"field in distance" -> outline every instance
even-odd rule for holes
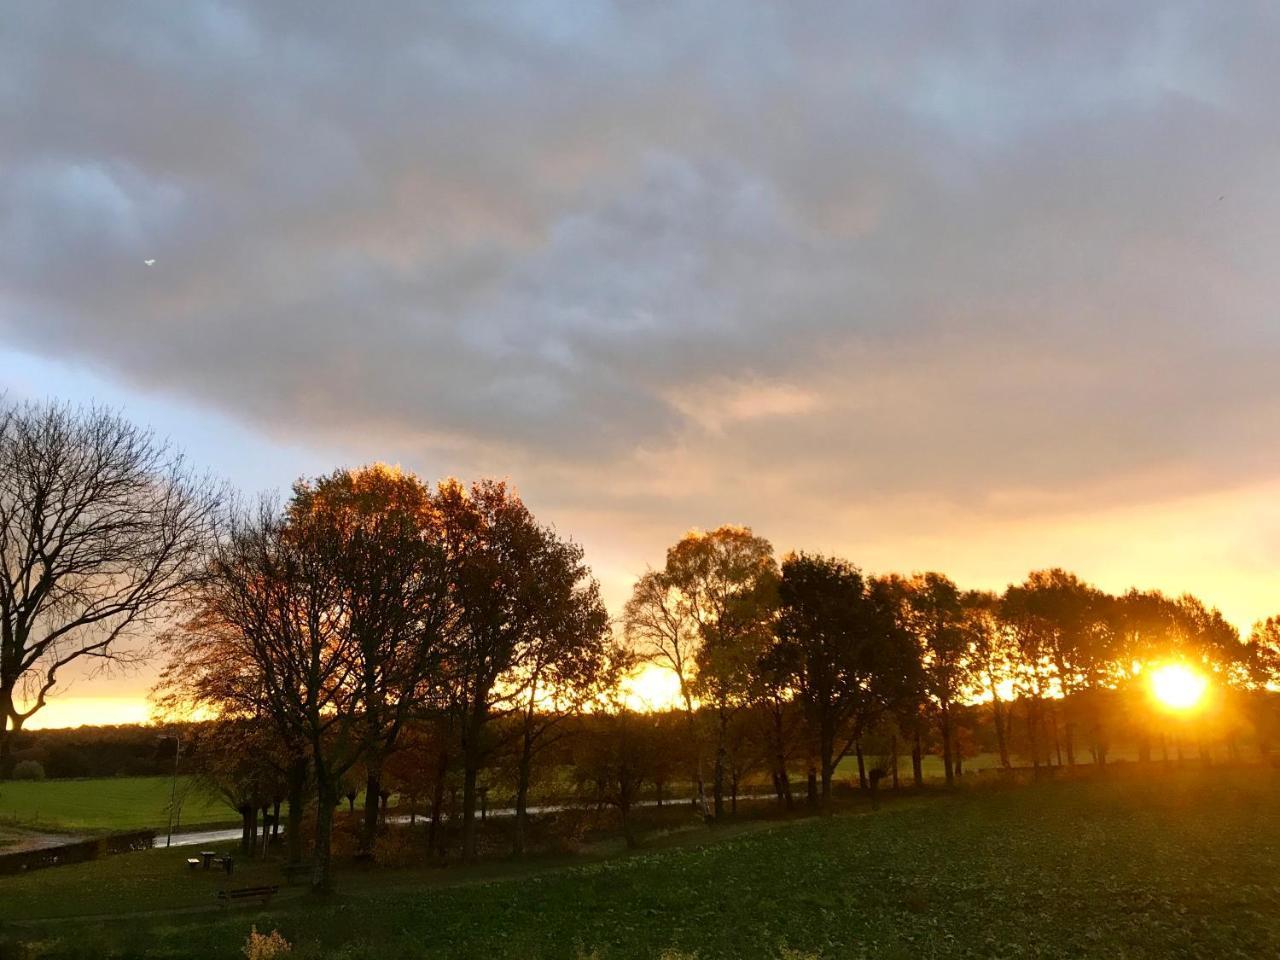
[[[115,831],[153,828],[164,831],[168,821],[170,799],[173,783],[170,777],[120,777],[71,780],[15,781],[0,783],[0,822],[38,829],[77,831]],[[182,801],[180,822],[182,829],[237,822],[237,814],[227,803],[193,787],[189,779],[179,777],[178,794]]]

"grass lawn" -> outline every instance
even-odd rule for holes
[[[167,777],[122,777],[78,780],[15,781],[0,783],[0,821],[37,828],[94,831],[100,830],[164,829],[167,823],[172,781]],[[180,777],[178,790],[185,793],[181,811],[181,828],[238,821],[237,814],[228,805],[199,791],[186,789],[190,784]]]
[[[785,823],[742,832],[708,830],[713,842],[673,846],[564,869],[538,871],[491,882],[447,883],[468,876],[437,869],[433,883],[394,872],[344,876],[341,894],[322,904],[303,896],[280,900],[269,909],[88,923],[60,922],[9,933],[8,955],[22,956],[17,940],[30,943],[30,956],[237,957],[250,926],[278,930],[295,945],[291,958],[576,958],[656,960],[664,950],[679,949],[702,958],[782,958],[792,951],[821,958],[1152,958],[1259,957],[1280,955],[1280,774],[1260,771],[1215,775],[1191,770],[1142,781],[1128,778],[974,790],[889,806],[878,813]],[[158,884],[211,896],[209,876],[184,874],[152,852],[0,880],[0,919],[95,911],[106,903],[131,902],[137,910],[156,907]]]

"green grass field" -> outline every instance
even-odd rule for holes
[[[48,956],[236,958],[251,924],[280,932],[295,945],[291,958],[576,958],[654,960],[673,948],[705,959],[808,956],[826,958],[1214,958],[1276,956],[1280,951],[1280,774],[1258,771],[1217,776],[1200,772],[1007,788],[975,789],[888,804],[881,812],[689,834],[700,839],[568,868],[491,864],[474,873],[463,871],[345,873],[339,894],[322,904],[294,891],[266,910],[148,916],[110,921],[62,921],[10,929],[5,956]],[[209,902],[216,878],[184,872],[172,854],[156,851],[0,880],[0,921]],[[236,878],[246,883],[269,876],[274,867],[261,866]]]
[[[153,828],[164,829],[167,823],[172,779],[165,777],[123,777],[76,780],[18,781],[0,783],[0,821],[35,828],[78,831],[123,830]],[[237,821],[235,810],[219,800],[189,787],[189,783],[180,777],[178,790],[184,795],[180,825],[184,828]]]

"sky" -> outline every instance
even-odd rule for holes
[[[1000,588],[1034,568],[1059,564],[1112,591],[1137,586],[1196,592],[1242,628],[1280,609],[1280,110],[1280,10],[1269,4],[1081,3],[401,3],[80,3],[49,1],[8,10],[0,49],[0,384],[11,396],[107,402],[175,441],[193,460],[246,491],[286,488],[295,477],[380,459],[435,477],[509,476],[538,516],[582,543],[615,613],[634,578],[688,528],[747,523],[778,547],[841,553],[871,571],[942,569],[964,586]],[[123,676],[76,676],[44,718],[46,724],[144,717],[152,669]]]

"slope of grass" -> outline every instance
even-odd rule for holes
[[[172,781],[166,777],[123,777],[75,780],[17,781],[0,783],[0,820],[16,824],[47,829],[99,831],[154,828],[164,829],[167,823]],[[236,812],[223,802],[193,789],[185,778],[179,778],[179,794],[182,798],[181,823],[183,828],[236,821]]]
[[[648,960],[673,947],[705,959],[782,957],[789,949],[824,958],[1169,958],[1276,956],[1280,951],[1280,872],[1274,867],[1280,843],[1280,780],[1270,772],[1216,776],[1199,773],[968,792],[865,816],[812,820],[729,837],[722,842],[654,851],[631,857],[489,883],[357,889],[349,877],[342,895],[321,904],[306,898],[223,916],[172,916],[105,924],[57,924],[27,934],[39,956],[235,957],[252,923],[262,930],[277,929],[296,946],[292,958],[567,958],[594,953],[601,960]],[[70,867],[55,871],[69,897],[79,882]],[[11,879],[0,883],[0,903],[12,894]],[[92,867],[130,864],[125,856]]]

